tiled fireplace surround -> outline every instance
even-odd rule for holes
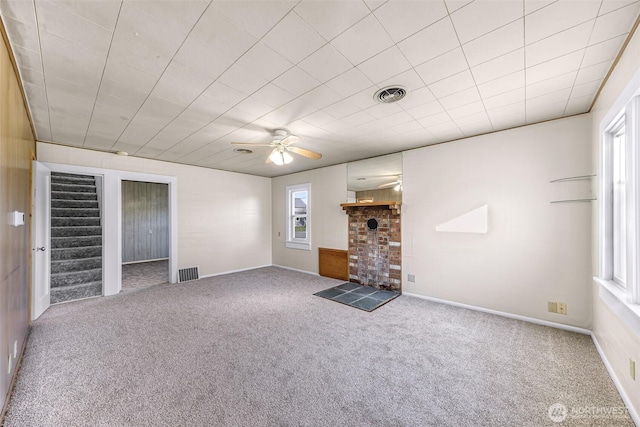
[[[401,292],[401,232],[400,212],[396,209],[392,210],[389,206],[372,206],[361,205],[345,207],[349,218],[349,277],[351,282],[397,292]],[[373,217],[378,221],[378,230],[370,230],[366,222]]]

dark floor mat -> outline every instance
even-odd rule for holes
[[[370,312],[398,297],[400,293],[383,290],[368,286],[365,286],[353,283],[346,283],[315,293],[314,295],[360,309],[365,311]]]

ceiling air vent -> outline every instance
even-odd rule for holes
[[[381,103],[392,103],[396,102],[400,100],[406,96],[406,90],[402,87],[397,87],[392,86],[381,89],[375,93],[374,98],[377,101]]]

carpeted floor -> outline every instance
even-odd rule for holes
[[[122,290],[136,289],[158,284],[167,283],[168,281],[168,260],[160,260],[140,263],[126,264],[122,264]]]
[[[598,355],[590,337],[404,296],[370,313],[313,296],[316,292],[341,283],[336,280],[270,267],[181,284],[162,284],[112,296],[52,306],[33,326],[4,426],[458,426],[549,426],[560,425],[633,426],[630,418],[574,418],[581,408],[617,408],[624,406]],[[569,416],[561,425],[551,421],[547,409],[557,402],[569,408]]]

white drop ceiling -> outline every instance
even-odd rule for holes
[[[0,11],[20,72],[38,140],[102,151],[126,151],[135,156],[265,176],[275,176],[350,161],[587,112],[639,14],[640,2],[623,0],[385,1],[381,0],[225,1],[1,0]],[[255,148],[253,155],[235,153],[231,141],[269,143],[271,129],[284,127],[300,137],[298,146],[324,154],[319,162],[298,156],[287,166],[264,164],[270,148]],[[408,89],[406,98],[394,104],[379,104],[372,98],[377,89],[396,84]]]

